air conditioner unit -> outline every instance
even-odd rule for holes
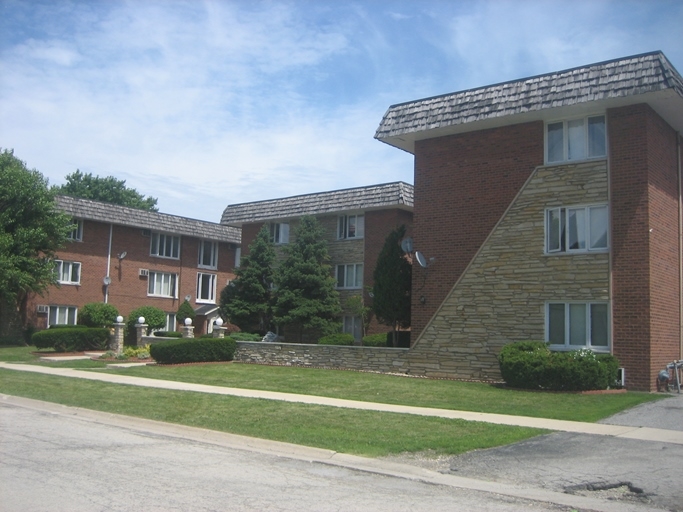
[[[150,237],[151,235],[151,230],[147,229],[142,229],[142,231],[141,232],[143,237]]]
[[[47,305],[37,305],[37,313],[42,314],[47,314],[49,311],[49,306]]]
[[[149,270],[147,269],[140,268],[139,271],[139,276],[142,277],[148,277],[149,275]]]

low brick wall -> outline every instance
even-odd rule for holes
[[[408,369],[408,363],[406,358],[409,348],[395,348],[352,346],[340,346],[282,343],[252,342],[238,341],[234,360],[248,363],[269,364],[291,366],[316,367],[373,371],[388,373],[406,373]]]

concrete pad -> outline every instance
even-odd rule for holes
[[[40,361],[57,362],[63,361],[84,360],[91,359],[91,356],[84,355],[82,356],[50,356],[40,357]]]
[[[106,368],[128,368],[140,366],[145,366],[149,363],[111,363],[106,365]]]

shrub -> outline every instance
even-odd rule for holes
[[[387,335],[384,333],[380,333],[378,334],[368,335],[362,338],[363,346],[380,347],[387,347]]]
[[[150,345],[146,345],[142,347],[126,347],[123,351],[123,355],[126,358],[141,359],[145,359],[149,358],[150,354]]]
[[[186,300],[179,306],[179,307],[176,313],[176,320],[180,325],[184,325],[185,319],[189,318],[194,321],[196,314],[190,303]]]
[[[54,324],[49,326],[49,329],[72,329],[76,328],[85,329],[89,328],[88,326],[80,324],[75,325],[65,324]]]
[[[128,343],[134,344],[136,339],[136,330],[135,325],[141,316],[145,318],[145,322],[148,326],[146,335],[149,335],[154,330],[161,329],[166,326],[166,313],[162,310],[156,307],[150,306],[143,306],[134,310],[129,314],[127,324]]]
[[[353,345],[355,340],[353,335],[346,333],[337,333],[322,337],[317,344],[324,345]]]
[[[199,339],[205,339],[214,338],[213,333],[207,333],[200,335]]]
[[[203,339],[204,338],[195,339],[185,339],[169,340],[156,343],[150,346],[150,355],[158,364],[175,364],[197,362],[228,361],[233,359],[236,347],[236,343],[233,339],[229,338]]]
[[[614,385],[617,379],[618,361],[614,356],[606,354],[598,355],[587,349],[568,352],[551,352],[546,344],[542,342],[527,341],[508,344],[502,350],[499,356],[501,373],[508,386],[525,389],[538,389],[560,391],[578,391],[600,389],[606,389]]]
[[[156,331],[152,334],[157,337],[167,337],[180,338],[182,337],[182,333],[177,331]]]
[[[249,341],[254,342],[262,340],[262,336],[257,333],[235,332],[230,334],[231,338],[237,341]]]
[[[110,304],[98,303],[87,303],[79,310],[79,322],[89,327],[108,327],[114,324],[118,315],[118,310]]]
[[[58,352],[75,352],[87,350],[102,350],[106,348],[109,337],[109,330],[105,328],[83,328],[73,327],[69,328],[50,329],[41,331],[34,333],[31,339],[32,343],[38,348],[52,348]]]

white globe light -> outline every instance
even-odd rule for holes
[[[138,318],[138,324],[144,324],[145,322],[145,318],[142,316]]]
[[[188,317],[188,318],[185,319],[184,323],[186,326],[190,326],[192,323],[192,319]]]
[[[120,316],[120,315],[116,317],[116,322],[119,323],[123,323],[123,316]]]
[[[218,318],[215,322],[215,324],[219,327],[221,327],[222,326],[224,322],[222,318]]]

